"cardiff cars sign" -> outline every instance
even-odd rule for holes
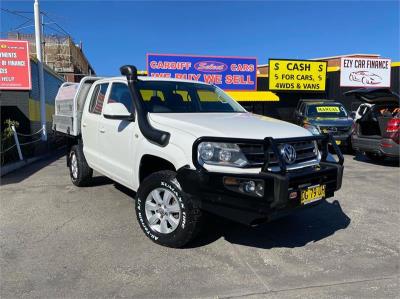
[[[30,90],[32,85],[31,80],[30,64],[29,53],[28,41],[0,40],[0,90]]]
[[[321,61],[295,60],[269,59],[269,90],[276,91],[314,91],[321,92],[325,91],[326,85],[326,80],[327,62]]]
[[[345,58],[341,58],[341,63],[340,86],[343,87],[390,87],[391,75],[391,59],[367,58]]]
[[[147,68],[148,76],[168,78],[183,79],[201,81],[215,85],[225,90],[256,90],[257,78],[257,59],[248,57],[232,57],[210,56],[179,55],[169,54],[147,54]]]

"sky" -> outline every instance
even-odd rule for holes
[[[46,18],[45,22],[56,22],[45,27],[45,33],[55,34],[54,28],[60,31],[58,25],[71,35],[76,43],[82,41],[85,54],[98,75],[110,76],[119,74],[119,66],[126,64],[132,64],[143,70],[146,68],[146,53],[188,54],[230,56],[244,56],[257,57],[259,64],[265,64],[271,58],[305,59],[355,53],[380,54],[395,61],[400,61],[399,19],[400,1],[227,1],[60,1],[40,0],[40,8],[52,19]],[[3,37],[6,32],[26,22],[25,27],[33,24],[28,19],[5,12],[4,9],[16,11],[21,15],[29,18],[33,17],[33,1],[5,1],[1,0],[1,33]],[[25,32],[33,32],[33,26],[21,30]]]

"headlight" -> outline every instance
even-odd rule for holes
[[[202,142],[198,146],[198,161],[207,164],[216,165],[238,167],[245,167],[248,163],[247,159],[241,151],[238,145],[233,143]]]
[[[304,127],[306,129],[312,133],[314,135],[320,135],[320,133],[319,129],[315,126],[307,124],[305,124]]]

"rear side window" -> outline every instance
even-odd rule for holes
[[[108,103],[121,103],[126,107],[129,112],[133,112],[132,105],[132,101],[129,89],[127,85],[123,83],[113,83],[111,89],[110,94],[108,99]]]
[[[101,114],[104,101],[108,86],[108,83],[104,83],[96,86],[93,93],[89,109],[89,112],[92,113],[97,114]]]

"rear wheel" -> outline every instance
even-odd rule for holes
[[[368,158],[372,161],[377,162],[382,162],[385,158],[385,156],[374,153],[368,152],[365,153]]]
[[[192,199],[188,194],[184,193],[175,177],[177,175],[172,171],[161,171],[150,175],[142,182],[137,193],[136,200],[136,214],[139,223],[146,236],[154,242],[161,245],[171,247],[182,247],[193,239],[197,235],[200,225],[201,212],[196,206]]]
[[[83,153],[82,147],[83,146],[79,145],[72,146],[68,156],[69,162],[69,167],[71,180],[73,184],[80,187],[86,185],[92,177],[93,171],[88,165]]]

